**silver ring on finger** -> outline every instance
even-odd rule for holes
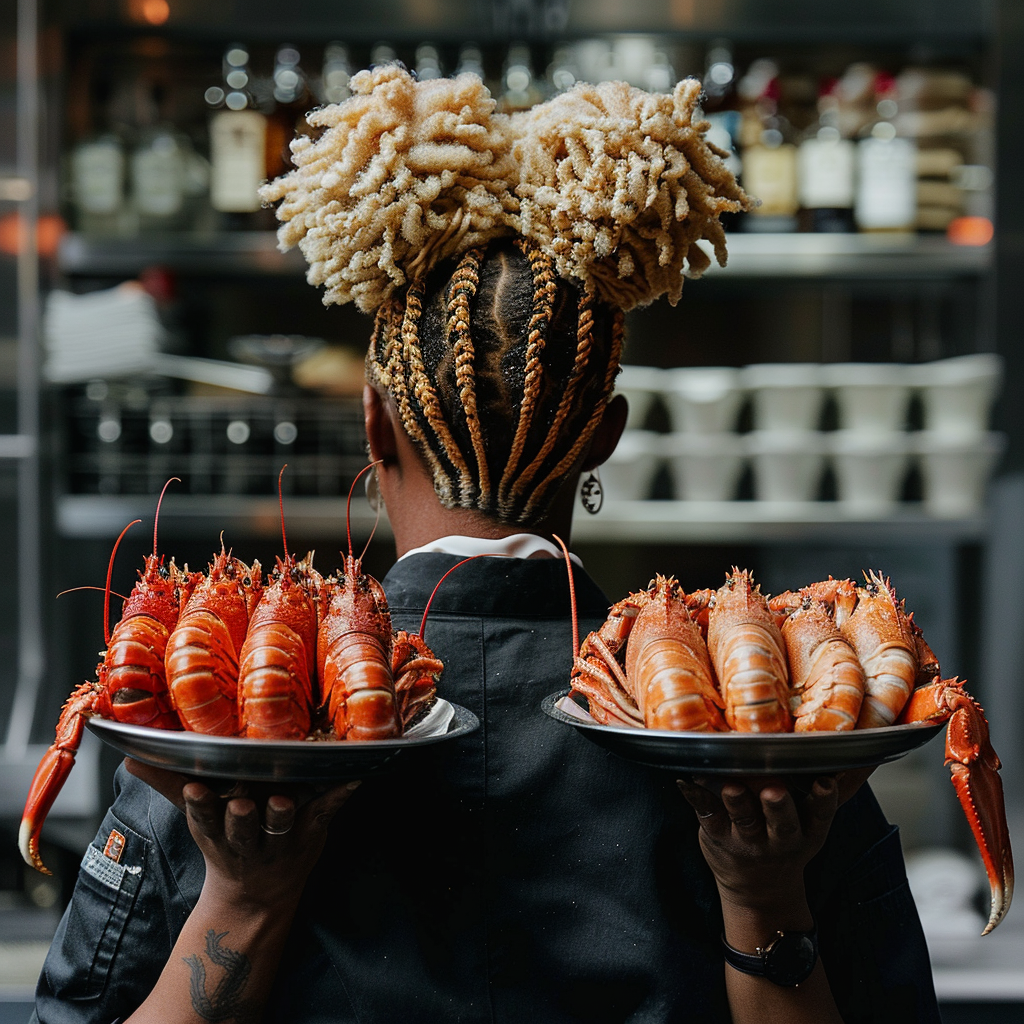
[[[291,831],[292,826],[290,825],[281,829],[274,829],[269,827],[265,824],[261,824],[261,828],[263,832],[269,835],[277,836],[286,834]]]

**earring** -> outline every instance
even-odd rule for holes
[[[590,472],[589,476],[583,481],[580,494],[582,506],[588,513],[594,515],[599,512],[603,504],[604,495],[598,472],[595,470]]]
[[[379,488],[379,484],[376,465],[374,465],[370,472],[366,474],[364,481],[366,497],[368,503],[372,511],[377,513],[384,504]]]

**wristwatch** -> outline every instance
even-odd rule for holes
[[[818,959],[818,946],[816,929],[809,932],[778,931],[776,936],[766,947],[757,947],[755,954],[741,952],[730,946],[723,935],[722,939],[726,962],[738,970],[748,974],[763,977],[775,984],[786,987],[795,987],[807,979],[813,971]]]

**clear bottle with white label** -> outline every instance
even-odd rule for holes
[[[209,123],[210,163],[210,204],[218,212],[222,228],[259,228],[261,205],[258,189],[266,178],[267,117],[254,107],[250,90],[249,55],[244,45],[236,44],[226,50],[224,61],[224,85],[206,90],[206,101],[214,110]]]
[[[347,46],[340,42],[335,41],[327,44],[324,53],[322,71],[317,92],[319,100],[324,103],[341,103],[351,95],[350,82],[352,74],[350,57]]]
[[[744,230],[759,232],[793,232],[797,226],[796,215],[799,207],[797,165],[797,148],[792,139],[792,129],[789,123],[779,112],[778,67],[768,59],[753,62],[738,87],[741,110],[739,133],[742,166],[741,177],[743,188],[759,203],[743,221]]]
[[[857,190],[854,214],[858,230],[872,232],[909,232],[915,228],[917,209],[917,147],[914,140],[899,135],[895,121],[898,111],[894,82],[887,76],[879,75],[876,81],[877,118],[865,128],[857,144]]]
[[[188,174],[191,144],[171,123],[161,117],[165,97],[162,87],[151,86],[145,107],[144,121],[131,154],[130,165],[131,197],[139,232],[148,233],[180,230],[186,226]]]
[[[818,101],[818,120],[808,131],[800,143],[798,153],[799,196],[801,209],[799,217],[801,230],[813,232],[849,232],[854,230],[853,210],[856,192],[856,146],[852,140],[843,137],[839,125],[839,101],[830,87],[821,89]]]
[[[126,193],[126,159],[123,137],[111,126],[109,117],[110,83],[98,81],[93,85],[91,109],[98,130],[75,145],[71,152],[68,167],[68,182],[74,227],[81,232],[94,235],[115,235],[121,233]]]

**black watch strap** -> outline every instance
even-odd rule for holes
[[[730,946],[723,934],[722,941],[726,962],[739,971],[764,978],[776,984],[787,987],[795,987],[807,979],[813,971],[818,959],[817,936],[816,929],[809,932],[779,932],[767,946],[758,948],[755,953],[745,953]]]

